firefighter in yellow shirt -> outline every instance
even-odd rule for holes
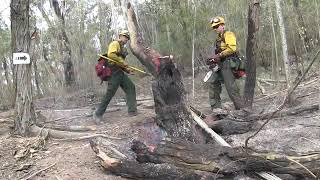
[[[137,110],[136,95],[135,86],[133,83],[120,67],[110,62],[107,65],[111,68],[112,74],[108,82],[107,91],[102,100],[100,104],[94,114],[94,118],[97,124],[101,124],[103,114],[104,114],[109,103],[119,87],[120,86],[126,95],[126,100],[128,108],[128,112],[129,116],[133,116],[137,115]],[[129,31],[125,30],[120,32],[118,40],[113,41],[109,44],[107,52],[107,57],[118,62],[125,65],[125,59],[128,54],[127,50],[124,46],[130,39]]]
[[[210,104],[212,109],[217,108],[221,108],[221,100],[220,96],[222,89],[221,84],[225,84],[226,89],[230,98],[233,102],[240,97],[240,92],[238,87],[235,81],[234,70],[240,66],[240,62],[238,60],[236,41],[236,37],[234,33],[230,31],[225,31],[225,22],[223,17],[218,16],[212,19],[210,23],[211,27],[217,34],[217,38],[215,42],[215,47],[214,54],[211,58],[207,60],[207,64],[212,67],[218,64],[219,69],[212,75],[209,87],[209,98]]]

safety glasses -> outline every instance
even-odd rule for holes
[[[220,22],[220,19],[218,18],[214,18],[210,20],[210,24],[216,23]]]
[[[220,25],[220,24],[212,27],[213,30],[214,28],[214,30],[218,28]]]

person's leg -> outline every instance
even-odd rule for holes
[[[108,83],[107,91],[103,97],[101,102],[96,111],[95,114],[98,117],[102,117],[106,110],[106,109],[112,98],[116,92],[122,80],[122,75],[120,74],[113,74]]]
[[[221,108],[221,99],[220,95],[222,90],[220,78],[219,80],[220,73],[216,73],[212,75],[214,76],[213,78],[211,83],[210,81],[209,88],[209,101],[211,108],[212,109],[217,108]]]
[[[126,95],[126,100],[128,108],[128,113],[136,113],[137,111],[136,93],[135,86],[134,84],[126,74],[124,74],[123,77],[122,82],[121,80],[120,87],[122,88]]]
[[[235,80],[230,63],[228,60],[225,60],[222,64],[222,70],[221,70],[224,81],[225,86],[229,96],[231,100],[234,104],[236,109],[238,109],[242,106],[239,104],[243,103],[241,100],[240,91],[238,86]]]

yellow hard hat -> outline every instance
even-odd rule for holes
[[[225,24],[224,18],[220,16],[216,16],[218,17],[214,17],[214,18],[210,20],[210,23],[212,28],[222,24]]]
[[[119,33],[119,37],[121,35],[127,37],[129,39],[130,39],[130,35],[128,30],[123,30]]]

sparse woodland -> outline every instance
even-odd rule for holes
[[[165,1],[91,0],[5,0],[0,9],[0,123],[0,179],[187,179],[284,179],[320,179],[320,120],[319,113],[320,91],[320,12],[320,3],[316,0],[249,0],[245,1],[223,0],[210,1],[198,0]],[[224,89],[222,94],[223,108],[211,110],[208,101],[208,84],[202,81],[208,69],[205,61],[212,53],[216,35],[207,22],[216,15],[225,17],[227,29],[236,33],[238,51],[245,58],[247,78],[237,80],[241,88],[241,96],[230,99]],[[146,70],[148,74],[136,73],[130,76],[136,87],[139,115],[128,118],[124,93],[119,89],[104,115],[105,122],[99,126],[94,123],[92,114],[108,87],[97,78],[94,68],[100,54],[104,54],[109,43],[116,39],[121,29],[127,29],[130,33],[128,64]],[[30,55],[31,64],[13,64],[13,53],[24,52]]]

